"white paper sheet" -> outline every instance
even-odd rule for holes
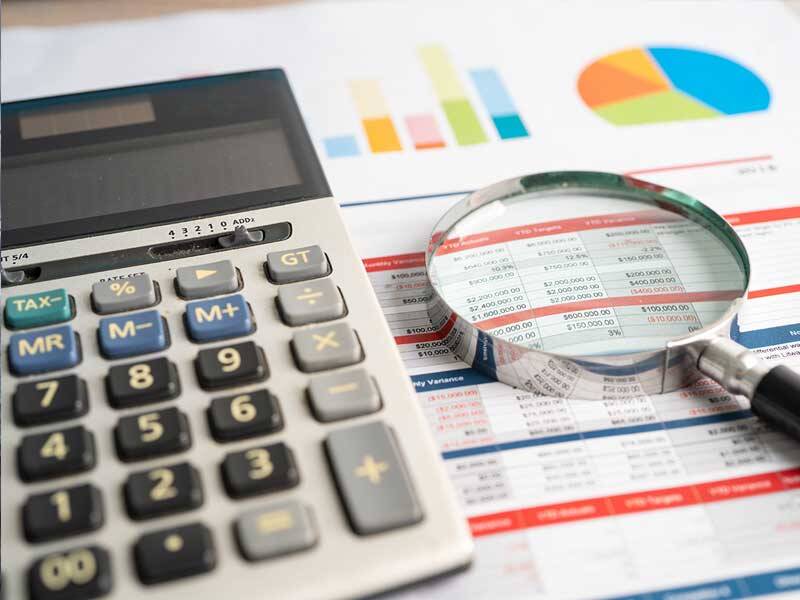
[[[7,100],[235,70],[280,66],[287,70],[323,164],[403,354],[477,540],[477,559],[471,571],[399,595],[407,597],[476,598],[570,598],[632,595],[653,598],[738,598],[800,589],[800,446],[752,419],[745,404],[708,381],[668,395],[618,403],[572,402],[534,396],[485,379],[451,356],[430,329],[421,299],[427,294],[421,255],[436,219],[462,193],[507,177],[553,169],[595,169],[631,173],[693,194],[728,217],[748,245],[754,269],[750,300],[738,321],[739,339],[766,357],[800,367],[800,199],[795,181],[800,165],[800,80],[796,77],[800,43],[800,22],[780,5],[764,2],[555,3],[418,1],[303,5],[251,11],[203,13],[134,22],[53,29],[3,31],[2,96]],[[583,69],[599,57],[626,48],[652,45],[696,48],[730,57],[756,72],[770,87],[769,110],[718,118],[618,127],[603,120],[582,102],[576,84]],[[488,141],[460,146],[420,60],[419,46],[432,44],[446,50]],[[488,67],[498,72],[530,136],[503,140],[467,72]],[[354,101],[351,81],[376,80],[384,98],[366,103],[367,110],[391,120],[402,151],[372,153]],[[405,116],[432,115],[445,147],[417,150]],[[359,155],[328,159],[325,137],[353,136]]]

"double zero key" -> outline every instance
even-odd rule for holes
[[[28,573],[29,593],[31,600],[79,600],[98,598],[106,595],[112,590],[112,576],[111,561],[108,552],[98,546],[87,546],[50,554],[35,562]]]

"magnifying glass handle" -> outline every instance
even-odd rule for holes
[[[729,392],[745,395],[750,399],[752,412],[766,422],[800,440],[800,375],[788,366],[782,365],[771,367],[748,349],[727,338],[717,338],[708,343],[699,355],[697,366],[699,370],[719,383]]]

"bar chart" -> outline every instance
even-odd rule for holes
[[[416,111],[406,114],[392,106],[391,99],[385,96],[381,78],[359,79],[347,82],[347,87],[359,124],[351,131],[322,138],[322,145],[328,158],[346,158],[370,153],[378,154],[408,151],[429,151],[454,146],[468,146],[529,137],[529,132],[498,70],[492,67],[482,67],[460,71],[453,62],[446,48],[438,43],[416,48],[416,57],[429,85],[430,109],[424,112]]]

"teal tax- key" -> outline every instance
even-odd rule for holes
[[[187,304],[185,320],[190,338],[195,341],[202,342],[226,339],[247,335],[253,331],[253,322],[248,305],[241,294],[209,300],[191,302]]]
[[[21,329],[44,326],[62,322],[71,319],[73,311],[68,293],[64,288],[10,297],[5,303],[5,322],[8,327],[14,329]]]
[[[12,372],[18,375],[25,375],[66,369],[76,365],[80,360],[80,351],[77,339],[70,324],[31,332],[11,335],[8,353],[9,366]]]
[[[169,342],[167,329],[164,321],[157,310],[150,310],[137,313],[129,313],[121,316],[111,317],[101,319],[98,334],[98,339],[101,351],[105,357],[112,359],[128,357],[161,351],[167,347]]]

